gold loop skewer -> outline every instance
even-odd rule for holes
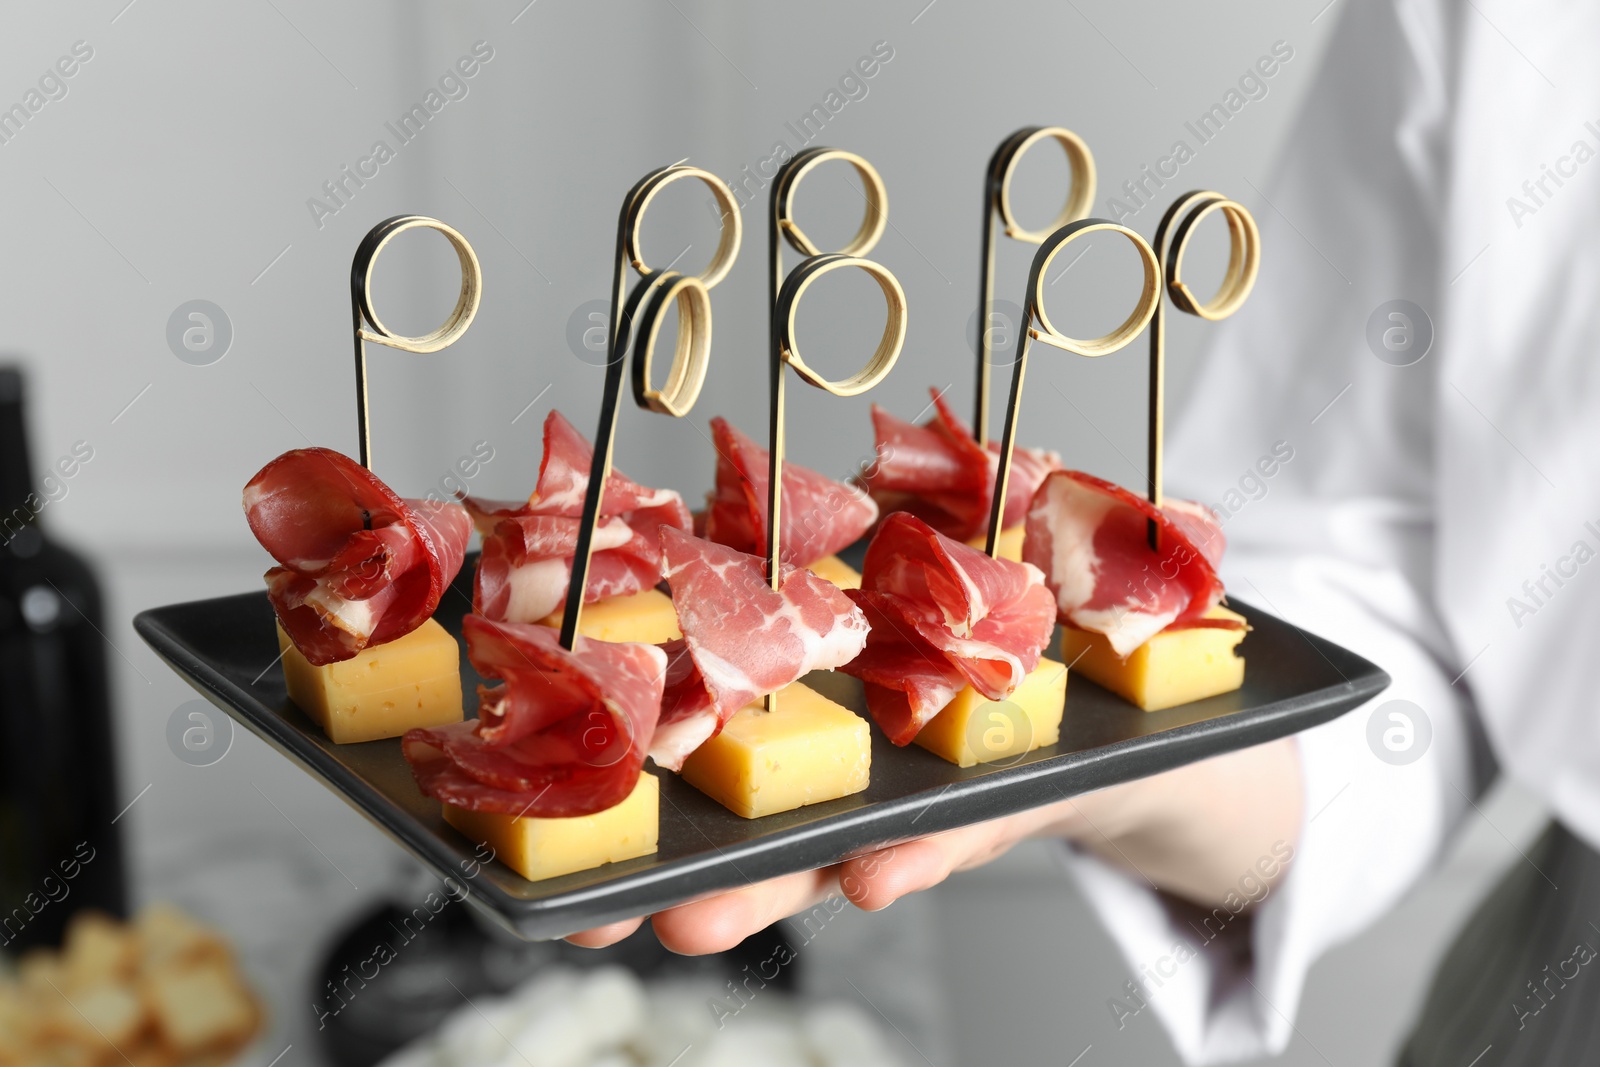
[[[642,315],[638,317],[642,327],[637,336],[633,366],[633,389],[636,403],[641,407],[674,417],[683,417],[691,410],[703,387],[709,364],[712,323],[708,285],[698,277],[668,272],[656,276],[656,284],[638,289],[638,293],[648,293],[648,302]],[[652,384],[652,357],[668,302],[677,306],[679,325],[674,356],[665,387],[657,390]]]
[[[989,324],[992,311],[996,245],[994,223],[998,217],[1007,237],[1036,245],[1041,244],[1062,226],[1087,216],[1096,190],[1096,172],[1092,154],[1081,137],[1061,126],[1031,126],[1018,129],[997,147],[989,162],[985,182],[980,279],[977,386],[973,427],[975,439],[981,444],[988,442],[992,348],[989,336]],[[1064,149],[1071,169],[1071,181],[1062,209],[1044,230],[1030,232],[1018,223],[1012,208],[1011,189],[1017,167],[1023,155],[1036,144],[1053,139]]]
[[[906,333],[907,313],[905,295],[896,277],[887,269],[874,261],[851,255],[833,253],[809,257],[798,266],[784,283],[775,311],[779,325],[779,356],[807,383],[840,397],[856,396],[870,389],[885,377],[898,359]],[[869,362],[857,374],[835,381],[821,376],[803,360],[796,338],[796,315],[799,302],[812,283],[819,277],[834,270],[849,267],[860,268],[876,281],[885,298],[887,310],[884,332]]]
[[[742,217],[731,189],[716,176],[700,168],[676,164],[650,172],[630,189],[619,213],[605,379],[593,460],[585,495],[560,635],[563,648],[573,649],[580,622],[595,531],[599,520],[605,485],[612,473],[616,425],[629,346],[633,348],[632,390],[637,406],[678,418],[689,413],[704,384],[710,357],[712,319],[709,292],[731,270],[742,240]],[[709,265],[699,276],[651,269],[643,261],[640,249],[641,220],[653,197],[665,186],[684,177],[704,182],[722,207],[719,246]],[[664,386],[658,390],[650,383],[653,353],[667,309],[676,306],[678,314],[675,354]],[[630,262],[642,277],[624,304],[622,293]]]
[[[742,217],[731,189],[718,177],[704,169],[679,163],[653,171],[638,182],[628,193],[623,208],[624,221],[619,226],[619,240],[623,257],[644,277],[656,272],[644,263],[641,249],[642,221],[650,203],[663,188],[679,179],[694,178],[706,184],[719,205],[722,224],[718,247],[710,263],[697,277],[708,290],[715,287],[730,271],[737,257],[742,239]],[[624,266],[619,262],[619,273]]]
[[[771,346],[770,381],[771,391],[767,535],[767,573],[773,590],[781,585],[781,538],[782,478],[785,455],[785,365],[792,366],[805,382],[840,397],[856,396],[872,388],[892,369],[902,350],[908,319],[904,290],[892,272],[874,261],[836,253],[809,257],[800,263],[784,282],[774,313],[776,323]],[[878,346],[863,369],[850,377],[835,381],[823,377],[803,361],[796,338],[796,314],[800,299],[816,278],[831,271],[850,267],[862,269],[878,283],[886,302],[886,323]]]
[[[1061,227],[1043,241],[1030,267],[1024,320],[1028,327],[1019,339],[993,492],[985,552],[992,557],[996,557],[1009,481],[1023,386],[1031,341],[1037,340],[1076,354],[1091,357],[1105,356],[1126,346],[1148,325],[1159,303],[1161,273],[1155,253],[1140,235],[1128,228],[1106,220],[1089,218]],[[1133,244],[1143,267],[1143,284],[1138,303],[1123,323],[1102,337],[1078,340],[1061,334],[1050,321],[1043,302],[1043,290],[1051,263],[1069,243],[1081,236],[1098,232],[1119,232]]]
[[[878,243],[887,225],[887,191],[881,176],[874,166],[856,153],[834,148],[816,147],[799,152],[781,168],[770,195],[769,240],[769,309],[775,308],[784,276],[781,238],[786,240],[803,256],[815,256],[823,253],[793,218],[795,192],[802,178],[824,162],[839,160],[850,163],[862,180],[866,208],[856,234],[836,253],[859,257],[866,256]]]
[[[371,457],[365,343],[370,341],[413,353],[434,353],[451,345],[467,331],[476,314],[481,300],[482,280],[480,264],[472,247],[460,232],[435,218],[417,215],[400,215],[381,221],[360,241],[352,262],[351,281],[359,454],[360,463],[371,471]],[[456,251],[461,270],[461,284],[456,304],[442,326],[418,338],[396,334],[381,321],[375,309],[372,294],[373,269],[378,256],[398,234],[414,228],[432,229],[442,234]]]
[[[905,294],[895,275],[877,262],[862,257],[879,241],[887,222],[887,194],[879,173],[863,157],[838,149],[818,148],[802,152],[785,164],[774,183],[770,201],[769,242],[770,263],[769,322],[770,331],[769,366],[770,395],[767,542],[767,574],[772,590],[781,587],[782,482],[786,448],[785,366],[793,367],[803,381],[838,397],[858,396],[876,385],[892,369],[902,350],[908,322]],[[861,269],[877,282],[886,302],[886,324],[875,351],[861,371],[840,380],[827,379],[804,361],[796,336],[797,306],[813,282],[826,273],[845,268]],[[793,193],[799,179],[820,163],[833,159],[847,160],[863,178],[866,209],[860,229],[841,252],[822,253],[792,220]],[[807,257],[785,278],[783,272],[781,241],[783,237]],[[765,707],[769,712],[776,709],[776,693],[765,696]]]
[[[1259,272],[1260,244],[1258,229],[1251,213],[1244,206],[1213,191],[1199,190],[1187,193],[1172,204],[1161,219],[1152,244],[1164,271],[1165,288],[1177,309],[1213,322],[1232,315],[1249,296]],[[1209,302],[1201,302],[1181,277],[1183,258],[1196,226],[1214,212],[1220,212],[1228,225],[1230,244],[1228,265],[1219,289]],[[1150,334],[1149,399],[1147,439],[1147,497],[1157,509],[1163,505],[1164,396],[1166,311],[1162,303],[1154,315]],[[1148,537],[1151,550],[1159,550],[1159,526],[1153,519],[1148,521]]]
[[[878,242],[887,224],[887,190],[879,172],[864,157],[846,150],[818,146],[800,152],[782,166],[772,186],[769,201],[769,319],[771,403],[769,465],[768,574],[773,590],[780,586],[779,542],[782,468],[784,453],[784,363],[792,365],[805,382],[839,396],[855,396],[871,388],[887,373],[897,359],[903,343],[907,318],[904,293],[893,273],[864,257]],[[827,380],[811,368],[801,357],[795,335],[795,313],[802,293],[821,275],[846,266],[862,268],[878,282],[888,306],[884,333],[871,360],[861,372],[837,382]],[[848,162],[862,179],[865,210],[857,232],[840,251],[824,254],[793,219],[794,195],[801,179],[823,163],[833,160]],[[786,280],[784,276],[782,245],[784,238],[806,258]]]

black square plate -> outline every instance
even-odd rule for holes
[[[468,902],[522,938],[546,939],[653,911],[758,880],[822,866],[869,848],[984,821],[1295,733],[1338,717],[1384,690],[1390,678],[1370,661],[1250,606],[1230,603],[1253,627],[1241,646],[1249,665],[1242,690],[1164,711],[1145,713],[1079,675],[1070,678],[1060,741],[1005,765],[958,768],[917,747],[895,748],[874,728],[871,783],[864,793],[749,822],[735,815],[669,773],[660,770],[662,806],[659,846],[654,855],[533,883],[496,861],[477,868],[472,844],[443,821],[438,803],[419,794],[397,739],[334,746],[288,699],[280,670],[265,670],[278,656],[273,615],[264,591],[152,609],[135,618],[136,631],[196,690],[338,794],[436,873],[468,888]],[[861,683],[841,673],[816,672],[805,681],[827,696],[866,715]],[[471,558],[435,616],[456,638],[470,602]],[[476,680],[463,651],[462,673],[469,714]]]

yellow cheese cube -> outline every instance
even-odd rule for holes
[[[294,646],[280,626],[278,632],[284,674],[290,699],[321,727],[331,742],[343,744],[399,736],[410,729],[443,725],[463,719],[458,643],[433,619],[395,641],[365,649],[349,660],[314,667]]]
[[[741,816],[752,819],[850,795],[864,790],[869,783],[871,756],[870,728],[864,719],[796,681],[777,693],[776,711],[768,712],[760,701],[738,711],[719,733],[689,756],[680,772],[686,781]]]
[[[1020,525],[1002,529],[998,547],[998,557],[1015,562],[1021,562],[1025,527]],[[965,542],[970,546],[982,551],[986,549],[986,535],[980,535]]]
[[[815,561],[806,568],[814,574],[830,582],[840,589],[860,589],[862,579],[861,575],[836,555],[831,555]]]
[[[1118,694],[1145,711],[1157,711],[1238,689],[1244,680],[1245,660],[1235,652],[1246,630],[1202,627],[1162,631],[1132,652],[1126,660],[1119,658],[1103,635],[1065,627],[1061,647],[1063,658],[1085,677]],[[1218,605],[1206,617],[1243,621],[1243,617]]]
[[[1027,675],[1008,700],[992,701],[968,685],[914,737],[915,744],[963,768],[1015,757],[1057,742],[1063,713],[1068,671],[1063,664],[1043,657],[1034,671]]]
[[[589,816],[545,818],[473,811],[447,804],[443,805],[444,820],[471,840],[488,846],[498,859],[532,882],[655,853],[659,834],[659,780],[643,772],[630,796],[613,807]]]
[[[584,605],[579,621],[579,633],[591,639],[612,642],[631,642],[659,644],[682,637],[676,613],[670,597],[651,587],[632,594],[609,598]],[[560,628],[564,617],[564,610],[559,610],[539,621],[544,625]]]

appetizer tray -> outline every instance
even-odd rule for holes
[[[863,850],[999,817],[1295,733],[1349,712],[1386,688],[1390,677],[1368,660],[1244,603],[1229,602],[1253,627],[1240,648],[1249,663],[1243,689],[1161,712],[1144,712],[1075,673],[1070,676],[1060,742],[999,766],[957,767],[913,745],[899,750],[874,729],[870,788],[857,795],[751,821],[735,815],[668,772],[646,765],[661,781],[661,834],[656,854],[533,883],[498,862],[477,864],[474,845],[443,821],[439,804],[418,792],[397,738],[335,746],[288,698],[279,668],[272,610],[264,591],[155,608],[137,616],[134,628],[196,690],[334,791],[433,871],[465,890],[468,903],[523,939],[550,939],[780,875],[823,866]],[[832,699],[866,716],[861,683],[841,673],[816,672],[804,680]],[[455,637],[469,608],[473,561],[470,557],[435,617]],[[477,678],[462,652],[462,681],[469,714],[474,710]]]

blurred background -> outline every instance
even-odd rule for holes
[[[971,408],[982,176],[993,146],[1022,124],[1065,124],[1089,142],[1100,173],[1095,208],[1150,236],[1167,202],[1187,188],[1218,188],[1266,218],[1275,153],[1316,73],[1323,44],[1342,13],[1338,0],[1212,4],[931,0],[810,4],[545,0],[440,4],[100,0],[85,5],[6,5],[0,43],[0,108],[45,85],[43,105],[0,131],[4,256],[0,256],[0,355],[26,370],[33,466],[42,473],[86,442],[93,456],[51,491],[40,524],[93,561],[105,590],[103,637],[112,686],[119,818],[133,902],[169,899],[225,931],[269,1005],[271,1025],[244,1063],[319,1064],[315,977],[336,933],[381,901],[426,893],[411,862],[352,811],[241,729],[209,767],[185,764],[168,745],[168,721],[193,695],[132,633],[131,616],[148,606],[254,589],[269,562],[241,520],[239,489],[268,458],[313,443],[355,452],[347,270],[357,241],[379,219],[402,212],[435,215],[463,231],[481,257],[486,289],[476,324],[453,349],[428,357],[370,348],[374,469],[404,496],[451,491],[454,462],[486,440],[495,454],[469,488],[486,496],[525,496],[535,479],[542,419],[555,406],[588,432],[596,419],[616,213],[623,192],[647,170],[685,157],[747,190],[744,255],[712,297],[716,322],[711,379],[693,414],[679,421],[624,408],[616,461],[630,475],[699,500],[713,478],[705,421],[718,412],[764,436],[765,161],[811,143],[854,149],[875,163],[889,188],[889,227],[873,256],[900,277],[910,304],[910,333],[898,369],[868,398],[790,390],[791,459],[845,477],[871,454],[870,402],[912,418],[942,388],[964,414]],[[1107,1005],[1132,975],[1044,847],[1029,847],[877,917],[847,913],[807,950],[801,988],[882,1011],[906,1063],[1152,1064],[1177,1062],[1151,1012],[1118,1023]],[[1495,792],[1445,865],[1374,929],[1317,965],[1285,1064],[1384,1062],[1399,1040],[1448,932],[1536,829],[1540,815],[1521,795]],[[1042,349],[1030,378],[1020,440],[1060,451],[1070,465],[1132,483],[1143,447],[1144,363],[1134,354],[1089,361]],[[881,297],[867,279],[831,275],[810,294],[799,324],[808,359],[835,378],[863,362],[881,330]],[[378,311],[397,332],[424,333],[454,301],[457,265],[445,242],[425,232],[401,238],[378,267]],[[1051,316],[1068,333],[1104,332],[1131,307],[1137,264],[1126,242],[1092,244],[1049,284]],[[682,182],[665,193],[645,226],[648,261],[696,271],[714,250],[718,224],[702,190]],[[853,171],[832,163],[804,186],[798,211],[819,244],[830,248],[855,231],[864,204]],[[1024,225],[1044,226],[1062,200],[1069,172],[1060,153],[1044,146],[1025,161],[1016,192]],[[1008,348],[1032,247],[1001,241],[996,347]],[[1204,362],[1205,323],[1177,315],[1170,344],[1174,406]],[[1193,151],[1155,195],[1126,192],[1182,140]],[[1246,100],[1222,128],[1200,139],[1191,124],[1236,89]],[[1184,494],[1209,500],[1229,485],[1231,471],[1210,483],[1172,458]],[[1192,255],[1219,279],[1224,237],[1218,224]],[[1274,74],[1240,85],[1263,55],[1278,58]],[[73,75],[39,81],[72,56]]]

